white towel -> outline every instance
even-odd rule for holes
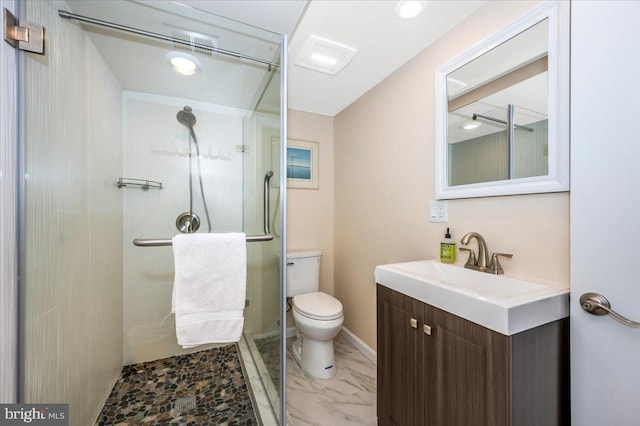
[[[228,233],[224,234],[201,233],[176,235],[173,239],[173,246],[175,274],[172,303],[172,311],[175,315],[177,342],[185,348],[208,343],[223,343],[239,341],[243,330],[246,287],[246,237],[244,233]]]

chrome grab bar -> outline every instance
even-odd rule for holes
[[[263,214],[264,220],[264,231],[265,235],[270,235],[270,197],[269,186],[270,180],[273,175],[273,171],[269,170],[265,175],[264,179],[263,188],[264,192],[263,196],[264,216]]]
[[[274,237],[270,232],[269,226],[270,220],[270,199],[269,184],[270,180],[273,175],[273,171],[269,171],[265,174],[264,181],[264,227],[265,235],[255,235],[246,237],[246,242],[260,242],[271,241]],[[135,238],[132,243],[136,246],[143,247],[172,246],[172,239],[155,239]]]
[[[594,315],[604,315],[609,314],[617,321],[627,326],[635,328],[640,328],[640,323],[631,320],[619,314],[612,309],[608,300],[602,294],[590,292],[591,293],[584,293],[580,298],[580,305],[585,311]]]

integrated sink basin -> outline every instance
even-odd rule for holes
[[[493,275],[431,260],[382,265],[375,267],[375,280],[379,284],[503,334],[511,335],[569,316],[569,286],[565,285],[518,278],[507,275]]]

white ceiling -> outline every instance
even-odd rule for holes
[[[251,109],[255,99],[269,73],[265,65],[208,52],[196,52],[189,48],[92,25],[82,25],[125,90],[148,93],[210,103],[243,109]],[[215,40],[214,46],[269,61],[273,60],[279,50],[280,42],[279,35],[185,7],[174,2],[139,0],[117,0],[103,1],[67,0],[72,12],[163,35],[185,38],[185,34]],[[175,72],[168,64],[166,54],[170,51],[186,51],[201,61],[201,71],[192,76],[183,76]]]
[[[404,20],[397,17],[394,12],[397,0],[311,0],[289,44],[289,108],[330,116],[334,116],[368,91],[484,4],[486,0],[452,1],[426,1],[426,11],[414,19]],[[356,48],[358,53],[342,72],[334,76],[310,70],[294,65],[298,51],[310,33]]]
[[[279,34],[292,34],[308,0],[176,0],[181,3],[187,5],[221,16],[222,16]]]
[[[265,0],[178,0],[182,3],[209,12],[282,34],[289,34],[288,100],[290,108],[330,116],[337,114],[444,34],[483,4],[486,0],[448,1],[427,1],[425,12],[412,20],[402,20],[395,15],[396,0]],[[356,48],[358,52],[344,70],[337,75],[324,74],[295,65],[296,57],[307,37],[312,34]]]
[[[161,2],[153,0],[107,1],[67,0],[74,12],[163,33],[175,25],[201,33],[220,37],[220,47],[268,59],[277,48],[278,35],[226,22],[211,15],[206,19],[178,3],[219,15],[279,34],[290,34],[288,75],[290,108],[329,116],[337,114],[481,6],[486,0],[447,1],[435,0],[426,1],[426,11],[412,20],[402,20],[394,14],[396,0],[180,0],[176,2]],[[230,68],[233,61],[220,57],[211,58],[218,63],[203,65],[201,74],[193,78],[176,77],[164,62],[161,45],[108,31],[86,26],[95,43],[126,89],[189,98],[245,108],[260,89],[266,74],[264,67],[243,63],[241,67]],[[345,69],[334,77],[294,65],[298,49],[310,33],[356,48],[358,52]],[[185,10],[170,14],[193,19],[179,22],[165,14],[177,8]],[[130,60],[135,60],[136,66],[131,66]]]

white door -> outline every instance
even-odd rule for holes
[[[579,426],[602,425],[623,426],[640,425],[640,328],[630,328],[614,320],[610,315],[594,316],[582,310],[578,299],[586,292],[598,292],[606,297],[615,311],[636,321],[640,321],[640,216],[640,87],[640,1],[573,1],[572,5],[571,50],[571,282],[571,326],[572,424]]]

